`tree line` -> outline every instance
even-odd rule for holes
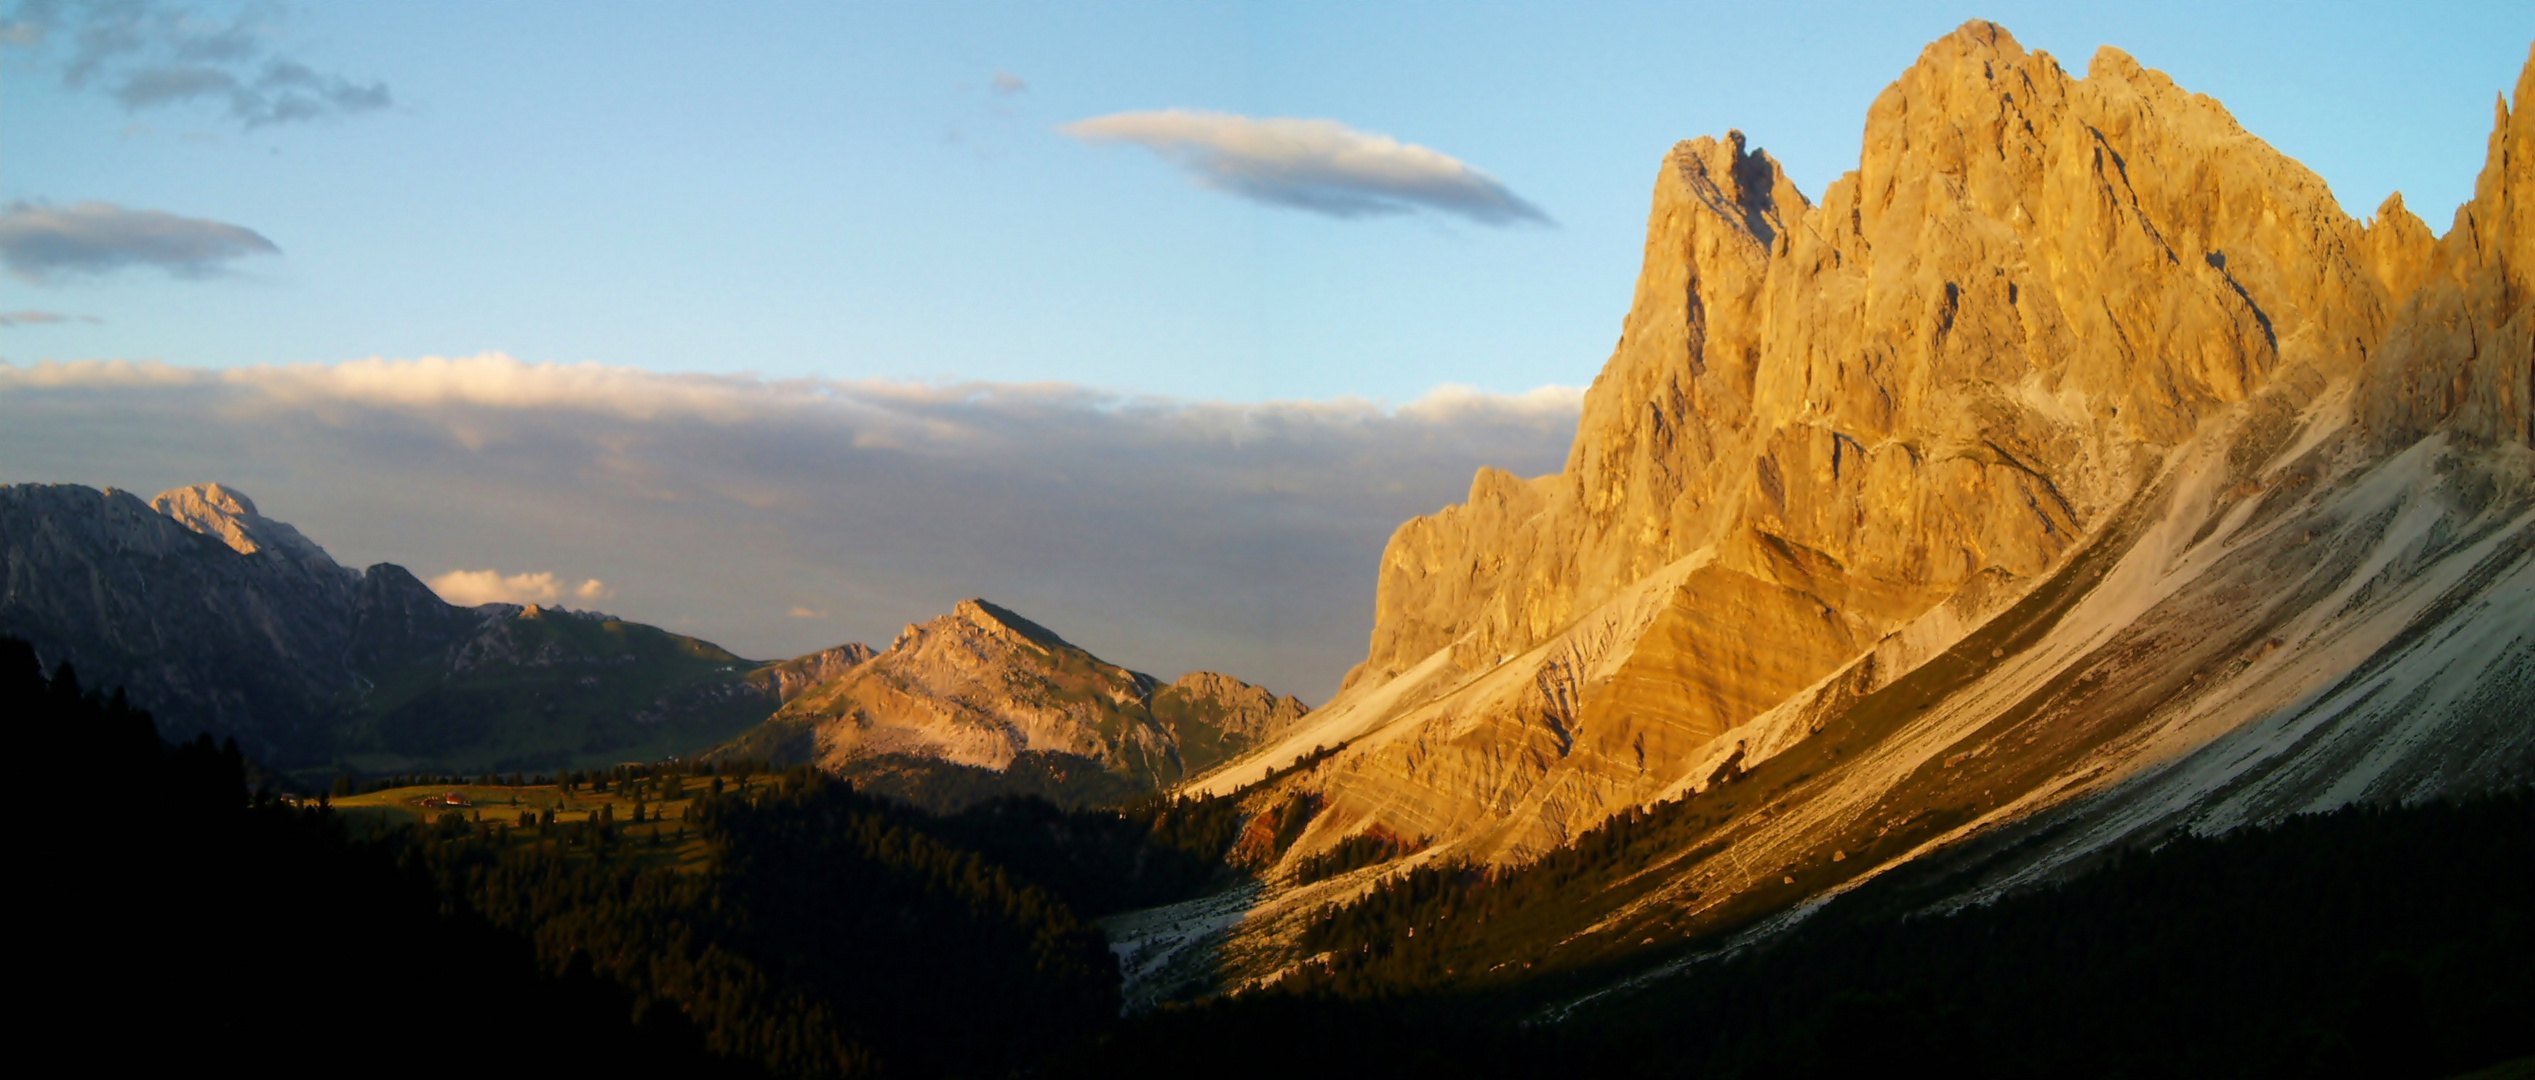
[[[102,1072],[297,1060],[389,1076],[460,1062],[498,1062],[531,1069],[659,1070],[697,1077],[758,1075],[745,1063],[711,1053],[694,1025],[678,1010],[652,1007],[597,974],[586,953],[540,960],[529,941],[452,902],[428,875],[384,847],[350,841],[336,815],[318,806],[295,806],[249,780],[258,773],[232,742],[163,742],[148,714],[83,687],[67,664],[48,676],[24,641],[0,639],[0,708],[20,745],[44,761],[78,766],[31,770],[21,783],[48,812],[15,876],[42,944],[25,952],[21,1052]]]
[[[1118,970],[1090,918],[1198,895],[1239,878],[1238,849],[1283,850],[1318,809],[1307,797],[1246,813],[1232,796],[1069,809],[1032,799],[993,800],[945,817],[876,797],[823,773],[727,763],[592,770],[550,779],[638,800],[680,794],[705,856],[680,868],[621,855],[613,813],[527,843],[504,823],[453,814],[364,843],[322,806],[292,806],[233,745],[163,742],[146,713],[84,688],[66,667],[47,677],[23,642],[0,642],[0,706],[38,761],[81,764],[29,774],[44,819],[22,874],[54,950],[31,968],[42,991],[30,1030],[114,1066],[305,1060],[374,1074],[481,1065],[709,1076],[1128,1076],[1199,1071],[1216,1079],[1325,1073],[1770,1078],[1939,1070],[1965,1076],[2445,1076],[2535,1048],[2535,804],[2524,791],[2471,803],[2356,809],[2118,853],[2074,880],[1940,917],[1914,914],[1952,886],[1887,874],[1832,903],[1793,933],[1553,1017],[1543,1007],[1628,973],[1616,967],[1545,978],[1520,962],[1571,921],[1574,901],[1705,835],[1733,812],[1734,787],[1614,820],[1522,869],[1424,865],[1312,920],[1302,944],[1319,956],[1268,988],[1120,1020]],[[1314,861],[1308,873],[1336,873],[1399,855],[1407,844],[1377,836]]]
[[[1425,1072],[1480,1077],[1565,1074],[1739,1080],[1933,1073],[1962,1077],[2446,1077],[2535,1054],[2535,816],[2535,794],[2523,788],[2474,801],[2353,807],[2209,837],[2184,833],[2116,853],[2072,880],[1938,916],[1925,905],[1967,883],[1889,874],[1840,897],[1788,934],[1733,954],[1694,959],[1722,936],[1694,944],[1680,972],[1555,1013],[1546,1010],[1639,971],[1615,966],[1556,979],[1521,971],[1521,952],[1478,952],[1472,942],[1518,940],[1537,908],[1613,872],[1561,854],[1522,869],[1423,866],[1323,915],[1304,933],[1303,950],[1322,954],[1262,991],[1164,1010],[1131,1023],[1058,1076],[1149,1074],[1235,1044],[1249,1049],[1212,1076],[1288,1076],[1339,1059],[1357,1072]],[[1604,834],[1603,846],[1639,837],[1643,821]]]

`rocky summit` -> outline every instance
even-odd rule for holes
[[[1566,468],[1531,480],[1482,470],[1466,503],[1402,525],[1384,552],[1370,652],[1337,697],[1279,740],[1188,789],[1226,793],[1325,745],[1344,749],[1255,796],[1319,807],[1288,867],[1366,834],[1431,838],[1419,859],[1521,864],[1609,822],[1720,793],[1694,843],[1649,856],[1625,900],[1578,901],[1573,940],[1665,941],[1929,859],[1994,854],[1973,893],[2045,877],[2107,846],[2176,829],[2214,831],[2361,800],[2400,802],[2497,790],[2535,776],[2535,453],[2530,443],[2530,353],[2535,353],[2535,59],[2499,108],[2475,196],[2440,235],[2391,198],[2367,221],[2347,215],[2318,176],[2245,130],[2223,106],[2107,47],[2079,75],[1978,21],[1936,42],[1871,106],[1859,165],[1812,202],[1739,133],[1678,144],[1657,171],[1642,270],[1617,349],[1592,387]],[[1262,904],[1244,925],[1251,967],[1272,971],[1292,913],[1366,885],[1363,874]]]
[[[1073,802],[1113,799],[1153,791],[1201,774],[1225,759],[1282,733],[1307,711],[1303,704],[1224,675],[1198,671],[1169,684],[1101,660],[1030,620],[982,599],[959,603],[951,613],[904,629],[888,649],[794,696],[768,722],[722,749],[723,755],[817,765],[886,793],[945,810],[996,794],[1033,793]]]
[[[463,608],[446,603],[404,568],[384,563],[357,571],[343,567],[291,525],[263,516],[244,492],[216,483],[171,490],[146,503],[132,493],[70,485],[0,485],[0,552],[7,574],[0,592],[0,636],[26,638],[46,665],[69,663],[87,686],[120,688],[177,740],[203,733],[236,740],[249,755],[320,785],[334,773],[533,771],[647,759],[705,749],[765,717],[783,698],[869,651],[849,645],[770,666],[744,660],[709,643],[597,613],[507,604]]]

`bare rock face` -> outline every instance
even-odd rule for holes
[[[980,600],[969,600],[944,617],[907,627],[877,662],[795,699],[785,711],[834,717],[818,729],[817,761],[833,768],[863,757],[904,754],[994,770],[1006,769],[1022,751],[1041,750],[1097,759],[1120,770],[1150,774],[1170,760],[1170,740],[1144,709],[1154,687],[1151,678],[1097,660],[1035,624]]]
[[[595,613],[498,604],[466,609],[447,604],[401,566],[345,569],[291,525],[264,516],[244,493],[216,483],[168,491],[147,503],[126,492],[69,485],[0,485],[0,634],[28,639],[46,664],[71,663],[86,686],[123,689],[175,739],[206,733],[236,739],[250,756],[322,783],[340,768],[368,773],[534,771],[689,753],[708,748],[766,718],[788,693],[841,672],[871,653],[855,644],[763,668],[703,642]]]
[[[1293,858],[1370,829],[1435,838],[1463,857],[1520,862],[1619,812],[1700,783],[1764,717],[1785,717],[1834,683],[1868,695],[1923,667],[2103,546],[2139,540],[2115,524],[2171,509],[2185,460],[2237,487],[2201,514],[2259,502],[2271,454],[2317,454],[2297,484],[2355,483],[2351,470],[2433,434],[2461,445],[2528,444],[2529,216],[2535,216],[2535,133],[2504,105],[2477,197],[2439,239],[2393,198],[2366,224],[2346,215],[2316,175],[2243,130],[2224,108],[2107,47],[2078,79],[1993,25],[1974,22],[1932,45],[1869,110],[1861,163],[1811,205],[1738,134],[1676,145],[1657,175],[1644,265],[1619,346],[1590,391],[1566,469],[1531,480],[1482,469],[1467,503],[1403,525],[1384,553],[1371,650],[1337,697],[1281,739],[1194,786],[1230,791],[1318,744],[1347,748],[1325,765],[1282,782],[1326,801]],[[2375,458],[2352,458],[2338,435],[2353,419],[2375,433]],[[2477,486],[2480,514],[2514,486]]]
[[[946,771],[980,793],[998,786],[988,774],[1082,770],[1108,777],[1105,793],[1148,791],[1180,780],[1278,733],[1307,711],[1301,703],[1217,673],[1195,672],[1172,684],[1103,661],[1032,621],[983,600],[968,600],[940,618],[906,627],[887,650],[845,666],[815,685],[791,694],[775,717],[721,751],[728,755],[808,762],[903,795],[916,786],[940,788]],[[918,794],[919,802],[957,804],[959,797]]]
[[[829,648],[767,666],[754,676],[765,681],[778,701],[788,702],[812,688],[840,677],[854,668],[874,658],[878,653],[867,645],[855,642]]]
[[[2400,324],[2377,351],[2363,393],[2362,421],[2385,449],[2406,445],[2433,431],[2450,430],[2475,443],[2535,444],[2535,318],[2530,318],[2529,298],[2535,295],[2535,117],[2530,117],[2530,91],[2535,91],[2535,51],[2516,88],[2517,110],[2501,99],[2474,198],[2459,209],[2448,233],[2416,259],[2419,284],[2403,307]]]
[[[1283,733],[1310,710],[1303,702],[1289,695],[1282,696],[1221,673],[1192,672],[1154,692],[1151,705],[1154,716],[1174,740],[1184,776],[1200,775],[1248,749]]]
[[[151,508],[200,534],[216,538],[240,554],[258,556],[317,578],[356,579],[357,575],[339,566],[330,556],[290,524],[263,517],[246,495],[223,485],[211,482],[161,493],[151,501]]]
[[[0,486],[0,552],[6,559],[5,591],[0,593],[0,633],[28,639],[47,664],[70,661],[88,685],[121,687],[184,738],[202,730],[238,738],[251,754],[287,759],[318,740],[318,732],[358,693],[357,679],[343,662],[344,645],[356,635],[364,603],[393,603],[391,577],[368,579],[289,543],[241,500],[204,499],[200,488],[170,492],[158,501],[192,512],[190,520],[162,512],[128,492],[69,485]]]

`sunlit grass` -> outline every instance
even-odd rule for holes
[[[584,784],[570,791],[559,785],[432,784],[396,787],[335,798],[330,803],[355,839],[374,840],[398,829],[436,825],[450,812],[507,846],[559,849],[569,857],[585,858],[602,851],[609,860],[625,860],[643,866],[695,871],[706,867],[709,851],[691,816],[708,787],[689,776],[676,789],[664,788],[665,778],[611,785],[604,793]],[[596,849],[589,844],[588,823],[609,819],[609,839]],[[632,819],[638,806],[645,817],[639,824]],[[522,824],[522,814],[529,815],[534,824]],[[464,804],[449,801],[453,794]]]

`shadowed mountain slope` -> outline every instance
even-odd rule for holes
[[[368,773],[526,771],[607,764],[701,751],[761,720],[793,692],[870,654],[863,646],[846,646],[770,666],[737,657],[710,643],[600,614],[502,603],[464,609],[447,603],[400,566],[345,569],[291,526],[262,516],[244,493],[213,483],[170,491],[148,504],[127,492],[70,485],[0,486],[0,552],[7,574],[0,595],[0,634],[28,639],[47,665],[68,661],[93,679],[125,688],[171,737],[232,736],[256,759],[321,778],[336,768]]]

